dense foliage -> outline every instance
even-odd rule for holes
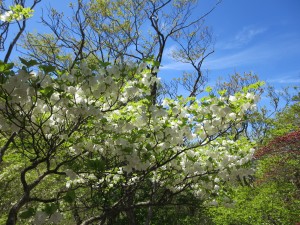
[[[297,224],[300,220],[300,176],[299,165],[300,161],[299,152],[300,142],[299,119],[299,101],[279,112],[271,121],[272,130],[271,128],[265,138],[265,145],[261,147],[255,152],[254,156],[256,160],[256,167],[255,180],[251,186],[237,187],[233,193],[235,204],[230,207],[222,206],[211,209],[213,220],[215,224],[282,224],[286,225],[293,224]]]

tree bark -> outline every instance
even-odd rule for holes
[[[29,199],[29,195],[26,193],[22,196],[21,200],[12,207],[9,212],[7,222],[6,220],[6,225],[15,225],[17,222],[17,217],[18,213],[22,206],[24,206]]]

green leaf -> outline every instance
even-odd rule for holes
[[[25,58],[19,57],[20,60],[22,64],[26,65],[27,67],[27,62],[28,64],[27,60],[23,59]]]
[[[49,215],[52,215],[57,209],[58,208],[56,204],[52,203],[50,204],[46,204],[44,209],[42,210]]]
[[[89,159],[87,162],[87,167],[90,169],[98,171],[104,171],[105,167],[105,162],[99,159]]]
[[[208,93],[212,91],[213,89],[209,86],[208,85],[205,89],[205,92],[209,92]]]
[[[56,67],[51,65],[43,65],[39,67],[41,68],[39,69],[41,69],[46,73],[54,72],[56,69]]]
[[[99,61],[99,62],[102,67],[106,67],[112,64],[108,62]]]
[[[220,96],[224,96],[226,94],[227,90],[225,89],[223,90],[219,90],[218,92]]]
[[[153,66],[159,67],[160,65],[161,64],[157,61],[153,61]]]
[[[145,160],[149,160],[151,158],[152,154],[151,152],[147,152],[143,154],[143,159]]]
[[[21,212],[23,213],[20,213],[19,217],[22,219],[27,219],[35,215],[35,209],[34,208],[31,208],[27,209],[28,210]]]
[[[146,147],[147,150],[152,150],[153,149],[151,145],[148,143],[147,143],[145,147]]]
[[[70,190],[70,192],[69,190],[65,196],[64,195],[64,200],[69,203],[71,203],[75,201],[76,197],[75,191],[74,190]]]
[[[44,96],[48,98],[52,97],[51,96],[54,92],[54,88],[49,86],[45,88],[40,90],[39,92]]]
[[[121,149],[123,150],[122,151],[129,154],[130,153],[132,153],[132,148],[126,147]]]
[[[0,60],[0,72],[8,72],[13,68],[14,64],[15,63],[4,63],[4,62]]]
[[[149,64],[153,66],[159,67],[160,65],[160,63],[159,62],[154,60],[154,57],[150,57],[148,58],[144,58],[143,61],[144,62]]]
[[[28,68],[36,65],[39,63],[35,60],[30,60],[28,61],[23,58],[19,57],[20,60],[22,64],[26,66]]]

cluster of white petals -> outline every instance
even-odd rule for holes
[[[4,13],[5,14],[0,15],[0,20],[4,22],[10,21],[8,20],[12,17],[13,13],[11,10]]]
[[[251,161],[253,150],[250,143],[245,140],[237,141],[231,140],[230,135],[224,135],[233,127],[239,127],[245,121],[248,111],[255,109],[255,104],[258,99],[254,93],[238,93],[233,96],[212,96],[201,99],[186,99],[181,97],[177,99],[165,99],[162,105],[153,105],[150,97],[151,87],[154,83],[158,83],[159,79],[152,75],[145,64],[135,65],[117,65],[101,67],[97,70],[91,70],[86,63],[82,62],[79,67],[71,72],[58,75],[52,75],[41,71],[35,74],[20,70],[14,75],[9,77],[0,87],[1,91],[0,100],[0,127],[3,132],[32,132],[51,149],[55,142],[65,157],[73,157],[80,156],[86,159],[88,170],[83,171],[66,168],[67,187],[92,182],[95,188],[100,187],[104,183],[108,184],[107,191],[125,180],[127,185],[133,185],[141,180],[139,174],[143,171],[149,171],[152,182],[156,182],[175,192],[187,187],[185,182],[188,182],[195,195],[202,198],[208,197],[210,193],[219,193],[222,189],[222,184],[226,181],[234,180],[238,175],[243,176],[251,173],[245,166]],[[102,165],[102,159],[114,160],[115,166]],[[44,220],[44,213],[36,215],[36,221]],[[95,168],[101,169],[102,177],[96,176]],[[61,219],[59,215],[54,215],[51,221],[55,222]],[[90,155],[94,156],[93,161],[89,160]]]

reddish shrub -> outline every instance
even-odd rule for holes
[[[285,153],[300,154],[300,129],[296,131],[292,132],[282,136],[280,136],[274,139],[265,146],[257,150],[254,156],[257,160],[258,159],[266,155],[272,154]]]
[[[278,179],[283,179],[289,182],[293,182],[296,186],[300,188],[300,182],[298,173],[298,169],[288,164],[289,160],[295,159],[300,160],[299,155],[300,157],[300,130],[295,131],[282,136],[276,137],[265,146],[257,150],[254,155],[255,159],[261,159],[267,156],[270,160],[274,159],[273,163],[264,173],[263,177],[262,177],[255,182],[258,184],[263,183],[271,180]]]

